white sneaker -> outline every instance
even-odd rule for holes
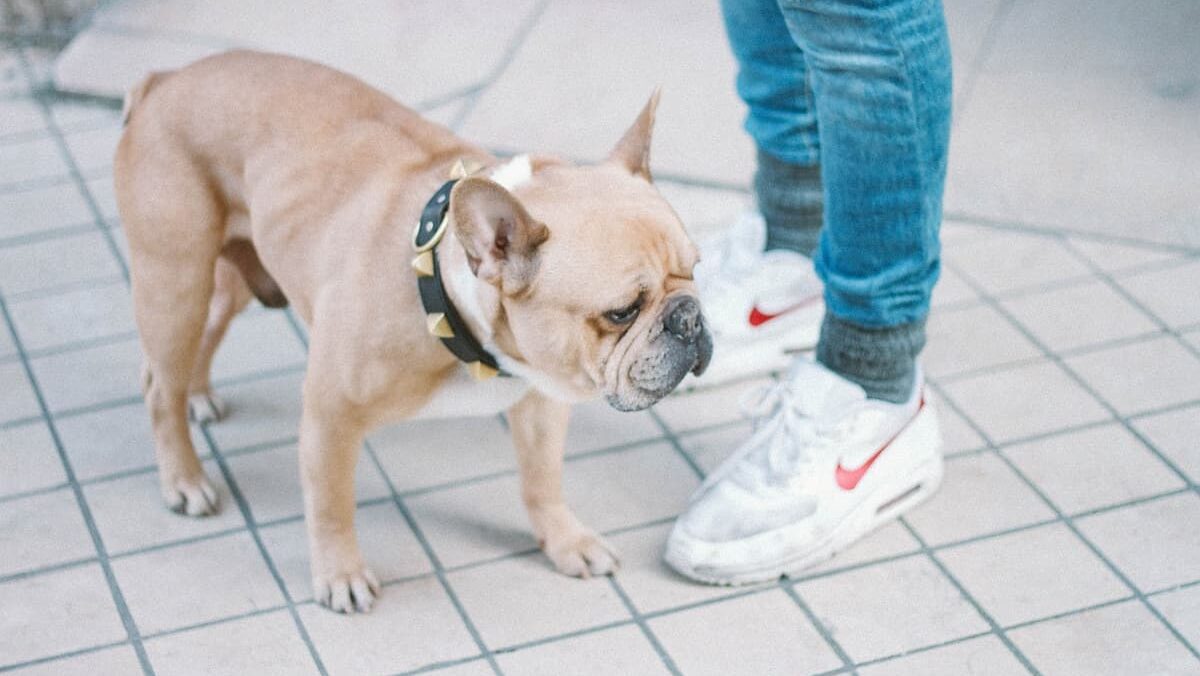
[[[829,558],[879,526],[928,498],[940,484],[943,470],[940,433],[936,415],[925,393],[921,375],[908,402],[896,404],[867,399],[862,389],[811,360],[800,359],[785,381],[754,391],[749,412],[759,417],[754,435],[705,480],[675,524],[666,547],[665,560],[673,569],[694,580],[717,584],[748,584],[793,574]]]
[[[701,260],[694,273],[706,320],[714,340],[713,360],[702,377],[689,376],[682,386],[684,390],[716,386],[730,381],[764,374],[786,368],[797,352],[812,349],[816,344],[824,311],[822,283],[815,273],[811,259],[791,251],[781,250],[764,251],[766,230],[762,216],[756,212],[746,212],[726,233],[700,244]]]

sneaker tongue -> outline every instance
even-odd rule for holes
[[[817,362],[806,359],[798,359],[787,376],[790,382],[793,395],[797,398],[800,408],[816,419],[839,418],[844,415],[849,407],[867,399],[865,391],[858,385],[836,374]]]

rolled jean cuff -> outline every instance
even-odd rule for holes
[[[757,155],[757,167],[754,184],[758,205],[767,227],[767,249],[786,249],[795,251],[811,258],[818,244],[823,217],[823,197],[820,165],[800,165],[788,163],[760,149]]]
[[[854,324],[826,312],[821,329],[816,355],[818,361],[831,370],[863,387],[868,397],[896,403],[907,401],[912,392],[916,378],[916,359],[925,344],[925,318],[893,327],[869,328]]]

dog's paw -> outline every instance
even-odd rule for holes
[[[314,597],[320,605],[342,614],[365,613],[370,611],[380,590],[380,585],[372,570],[362,566],[357,572],[346,574],[313,578]]]
[[[228,412],[228,408],[223,400],[210,392],[189,393],[188,400],[188,407],[189,417],[193,422],[204,423],[216,422],[224,418]]]
[[[219,500],[217,491],[208,479],[202,473],[195,477],[187,479],[176,479],[165,484],[162,490],[164,499],[169,509],[177,513],[195,517],[201,517],[215,514],[219,508]]]
[[[588,530],[581,530],[556,539],[548,538],[544,544],[543,549],[558,571],[568,576],[584,578],[615,573],[620,565],[612,547],[599,536]]]

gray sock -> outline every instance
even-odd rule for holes
[[[764,217],[767,231],[766,250],[787,249],[811,257],[817,246],[823,215],[823,196],[819,165],[792,165],[760,150],[757,154],[757,168],[754,183],[759,208]]]
[[[898,403],[906,402],[912,391],[916,375],[916,358],[925,344],[925,319],[894,327],[878,328],[861,327],[827,313],[822,324],[816,355],[818,361],[833,371],[864,388],[869,398]]]

